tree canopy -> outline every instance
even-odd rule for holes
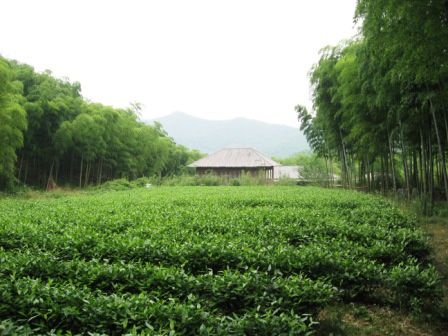
[[[23,132],[25,131],[27,124],[25,111],[21,105],[20,93],[21,89],[21,83],[13,79],[13,72],[8,62],[0,58],[0,148],[0,188],[4,188],[9,187],[14,180],[15,164],[17,157],[16,152],[23,144]]]
[[[55,78],[49,71],[38,73],[30,66],[0,57],[0,189],[8,188],[17,183],[49,188],[57,184],[77,185],[82,187],[112,179],[125,177],[131,179],[146,176],[159,176],[179,173],[193,159],[198,157],[198,153],[176,144],[165,132],[160,124],[148,125],[139,121],[140,104],[132,103],[129,108],[115,108],[88,101],[82,97],[80,83]]]
[[[448,199],[448,186],[446,162],[448,143],[447,107],[448,103],[448,8],[445,0],[359,0],[355,16],[361,26],[360,36],[336,46],[323,48],[319,62],[311,69],[311,80],[313,95],[313,112],[309,113],[302,106],[297,107],[298,117],[313,150],[322,157],[333,158],[340,162],[344,186],[354,186],[371,190],[378,189],[405,193],[408,197],[418,195],[433,202],[434,198]]]

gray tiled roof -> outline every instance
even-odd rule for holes
[[[252,148],[226,148],[207,156],[189,165],[189,167],[202,167],[206,168],[219,167],[268,167],[279,166],[280,164],[274,161]]]

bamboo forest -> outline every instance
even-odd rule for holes
[[[303,130],[313,150],[329,162],[336,161],[340,164],[343,184],[347,187],[359,187],[369,190],[379,190],[386,192],[400,193],[407,197],[417,196],[430,203],[436,200],[448,200],[447,164],[448,142],[448,62],[448,7],[446,1],[413,1],[359,0],[355,17],[360,25],[360,33],[356,38],[322,49],[320,59],[311,70],[312,95],[315,114],[309,113],[305,107],[298,105],[296,109]]]

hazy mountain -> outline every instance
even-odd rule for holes
[[[275,124],[271,124],[249,119],[241,118],[220,121],[200,119],[181,112],[176,112],[167,116],[156,119],[155,120],[161,123],[170,136],[178,143],[192,149],[197,149],[205,153],[211,153],[225,147],[251,147],[256,149],[269,156],[285,157],[295,153],[310,149],[304,136],[298,128]],[[154,120],[144,120],[148,123],[152,123]]]

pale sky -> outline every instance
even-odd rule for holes
[[[83,96],[90,100],[118,107],[128,107],[131,102],[140,102],[143,106],[143,118],[155,118],[177,111],[208,119],[228,119],[240,117],[293,126],[298,126],[294,106],[298,103],[311,106],[308,71],[318,60],[318,52],[323,47],[351,37],[356,33],[353,21],[356,0],[148,0],[113,1],[109,0],[38,0],[0,0],[2,15],[0,22],[0,55],[34,66],[39,72],[49,68],[55,76],[81,82]]]

